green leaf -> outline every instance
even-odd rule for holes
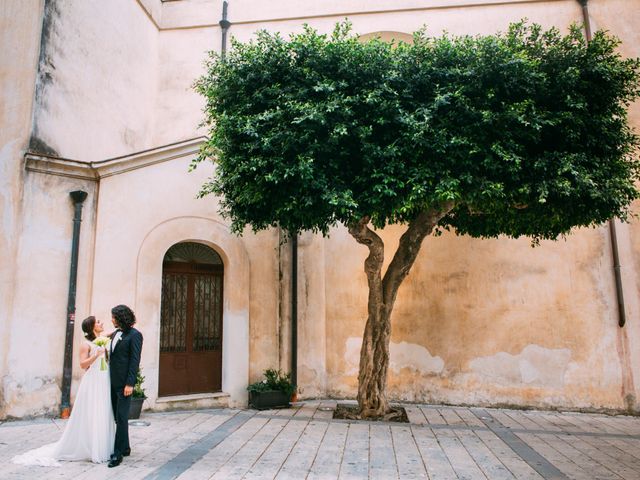
[[[377,39],[360,43],[346,22],[337,25],[332,35],[321,35],[308,26],[288,39],[262,30],[251,43],[235,42],[224,60],[211,52],[204,74],[194,85],[206,102],[203,124],[209,129],[208,139],[189,169],[204,161],[215,160],[215,174],[201,189],[200,196],[214,194],[220,198],[221,213],[230,219],[233,231],[242,232],[247,225],[256,231],[277,225],[292,233],[308,230],[327,234],[332,226],[369,216],[377,228],[392,223],[408,223],[427,207],[454,200],[456,208],[441,220],[439,228],[479,237],[503,235],[554,239],[578,226],[595,225],[615,216],[625,218],[631,202],[639,197],[634,183],[639,179],[638,140],[626,121],[626,109],[640,94],[640,61],[620,57],[617,39],[598,31],[587,45],[578,26],[572,26],[564,37],[557,28],[544,31],[540,26],[519,22],[500,35],[429,37],[424,30],[415,34],[413,44],[390,45]]]

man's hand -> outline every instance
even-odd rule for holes
[[[127,385],[124,388],[124,396],[128,396],[132,395],[133,391],[133,386]]]

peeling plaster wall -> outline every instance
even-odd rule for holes
[[[8,366],[3,380],[6,402],[6,415],[16,417],[46,413],[55,413],[61,397],[61,381],[65,340],[66,312],[71,250],[74,207],[69,195],[72,190],[85,190],[90,194],[84,204],[80,237],[77,295],[76,300],[78,324],[87,315],[90,290],[91,249],[95,216],[94,199],[95,183],[30,172],[26,172],[24,182],[23,216],[29,221],[23,222],[20,245],[16,255],[17,270],[15,278],[15,290],[9,347],[7,352]],[[83,375],[77,361],[78,345],[82,338],[80,328],[76,328],[74,338],[73,376],[77,380]],[[72,399],[78,386],[75,381],[72,386]]]
[[[11,331],[13,314],[14,290],[18,266],[16,259],[19,243],[19,234],[22,222],[22,202],[23,158],[30,135],[33,100],[44,0],[6,0],[0,3],[0,43],[2,50],[0,58],[0,251],[3,255],[3,263],[0,269],[0,331],[4,333],[0,337],[0,418],[4,418],[11,394],[8,354],[12,340]]]
[[[298,241],[298,379],[301,395],[307,397],[315,397],[322,396],[326,390],[326,366],[327,346],[326,340],[327,300],[325,293],[326,278],[325,259],[325,243],[322,238],[308,232],[301,235]]]
[[[137,4],[126,0],[107,2],[96,1],[47,0],[40,2],[2,2],[0,13],[2,45],[10,45],[10,55],[2,57],[2,86],[3,106],[0,127],[2,156],[0,160],[2,189],[3,241],[0,245],[10,267],[2,270],[1,279],[11,287],[2,289],[0,321],[4,332],[0,354],[2,401],[0,416],[20,417],[55,412],[60,401],[73,212],[69,191],[82,189],[89,193],[83,209],[77,292],[77,317],[79,321],[90,313],[90,303],[97,189],[95,182],[24,171],[24,150],[87,161],[98,160],[148,147],[150,139],[151,113],[156,93],[157,31]],[[76,357],[82,336],[78,326],[74,335],[72,402],[81,374]]]
[[[630,224],[618,224],[617,231],[622,266],[621,271],[625,299],[627,322],[625,328],[616,330],[616,350],[618,354],[622,376],[621,394],[624,398],[628,408],[640,411],[640,242],[640,222],[636,218]],[[640,57],[640,31],[637,27],[640,23],[640,1],[631,2],[624,0],[593,0],[588,3],[593,29],[607,29],[623,40],[619,50],[624,57]],[[640,102],[636,102],[629,110],[629,119],[636,131],[640,133]],[[633,209],[636,213],[640,212],[640,202],[636,202]]]
[[[280,314],[279,295],[280,291],[279,280],[279,238],[277,230],[273,229],[254,235],[249,230],[242,236],[242,241],[247,250],[251,268],[250,290],[251,294],[249,315],[250,325],[249,336],[250,340],[249,361],[249,383],[261,380],[264,370],[270,368],[282,368],[289,371],[289,364],[281,364],[279,360],[280,344],[281,340],[279,336]],[[241,285],[229,285],[234,289],[241,289],[246,288]]]
[[[156,100],[157,84],[157,30],[137,3],[130,0],[114,0],[107,2],[96,0],[46,0],[43,41],[40,54],[33,136],[31,144],[32,149],[72,159],[99,160],[126,154],[150,147],[152,122],[151,114]]]
[[[264,368],[290,368],[290,251],[277,230],[233,237],[217,212],[217,199],[195,200],[196,191],[211,172],[206,165],[187,175],[189,157],[180,157],[101,179],[99,187],[88,181],[24,171],[22,157],[29,140],[33,150],[85,161],[101,160],[200,136],[203,102],[191,87],[203,70],[206,50],[220,50],[220,2],[197,0],[163,3],[157,0],[10,1],[0,5],[0,38],[12,48],[12,58],[0,58],[0,100],[11,108],[3,110],[0,125],[0,212],[3,224],[0,246],[15,263],[0,271],[0,325],[7,334],[0,341],[1,417],[54,413],[60,397],[65,312],[73,209],[67,193],[80,187],[90,192],[83,211],[78,288],[78,320],[92,313],[109,323],[111,306],[125,302],[135,309],[145,338],[142,363],[151,407],[157,400],[161,262],[166,249],[177,241],[200,241],[218,250],[225,262],[223,387],[234,406],[246,403],[245,384],[259,379]],[[476,240],[450,234],[427,239],[410,274],[400,289],[392,319],[389,395],[394,400],[595,409],[640,410],[640,225],[638,221],[618,228],[628,326],[619,329],[608,227],[580,230],[567,239],[531,248],[527,239]],[[340,227],[327,240],[307,233],[299,238],[298,377],[302,396],[356,396],[359,352],[366,314],[367,288],[362,266],[367,252]],[[583,22],[579,5],[575,0],[524,1],[480,0],[375,0],[367,3],[335,0],[308,4],[290,0],[274,3],[239,0],[229,3],[230,36],[246,42],[259,27],[286,34],[301,31],[303,21],[325,33],[348,15],[357,34],[384,32],[389,37],[406,35],[427,24],[431,33],[491,34],[522,18],[564,30],[572,22]],[[622,38],[622,54],[640,57],[640,13],[636,0],[590,0],[593,28],[605,28]],[[391,227],[383,231],[388,263],[404,228]],[[632,125],[640,126],[640,104],[630,109]],[[74,358],[73,395],[81,373]],[[74,352],[82,338],[77,327]],[[45,11],[43,23],[32,12]],[[31,125],[31,104],[35,96],[35,111]],[[40,23],[44,31],[40,48]]]
[[[618,331],[615,298],[607,230],[603,228],[579,231],[565,241],[547,242],[532,250],[527,240],[478,240],[446,234],[438,238],[427,238],[411,272],[401,287],[392,317],[391,361],[389,379],[389,393],[392,398],[425,402],[532,405],[550,407],[623,409],[625,405],[620,392],[622,374],[616,344]],[[335,396],[353,396],[357,383],[357,367],[366,311],[366,281],[362,268],[366,253],[340,228],[326,241],[327,259],[327,309],[328,391]],[[402,228],[393,227],[381,232],[387,248],[387,265]]]

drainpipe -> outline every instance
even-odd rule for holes
[[[592,39],[592,33],[589,16],[588,7],[588,0],[578,0],[582,7],[583,18],[584,20],[584,25],[586,36],[587,42],[590,42]]]
[[[297,302],[298,272],[298,241],[297,234],[294,234],[291,238],[291,249],[292,253],[291,266],[291,345],[291,380],[293,385],[297,386],[297,351]]]
[[[61,418],[68,418],[70,414],[70,392],[72,372],[73,335],[75,322],[76,300],[77,270],[78,263],[79,241],[81,218],[83,203],[87,196],[87,192],[79,190],[78,191],[69,192],[74,204],[73,232],[70,273],[68,296],[65,343],[62,386],[61,411]]]
[[[227,15],[228,3],[226,0],[223,3],[223,7],[222,18],[219,22],[221,29],[222,33],[221,54],[221,58],[225,59],[224,58],[226,54],[227,36],[227,32],[231,24],[227,19]]]
[[[626,318],[621,272],[621,267],[619,258],[618,245],[616,231],[615,220],[611,219],[609,222],[609,227],[613,258],[616,289],[618,308],[618,323],[619,327],[624,327],[626,322]]]
[[[615,278],[617,303],[618,307],[618,323],[619,327],[624,327],[626,320],[626,316],[622,283],[621,274],[621,268],[619,256],[618,244],[616,231],[615,218],[608,221],[609,228]],[[588,0],[578,0],[581,5],[587,42],[592,41],[592,32],[588,8]]]

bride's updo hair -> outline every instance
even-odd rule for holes
[[[96,320],[95,316],[89,316],[82,321],[82,328],[84,335],[89,341],[93,341],[96,337],[94,331],[95,324]]]

